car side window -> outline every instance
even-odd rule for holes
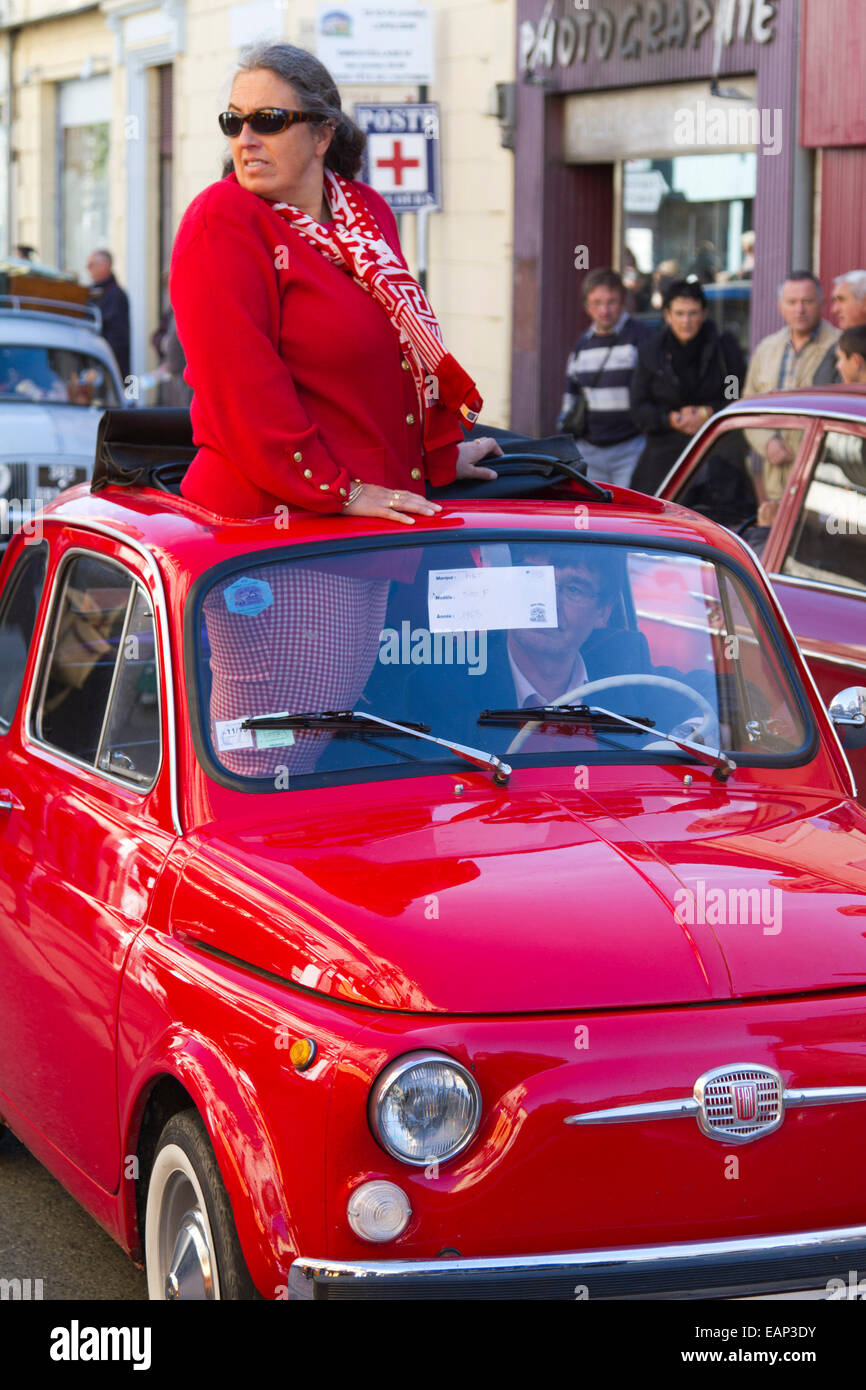
[[[44,541],[36,545],[25,545],[6,583],[0,605],[0,733],[7,733],[14,717],[23,682],[30,647],[46,574],[48,547]]]
[[[824,435],[782,568],[785,575],[866,591],[866,439],[855,433],[829,429]]]
[[[144,590],[136,584],[125,632],[118,656],[114,687],[105,725],[98,760],[100,768],[144,785],[151,785],[158,770],[160,754],[159,689],[157,676],[156,641],[151,602]]]
[[[119,565],[91,556],[77,556],[66,570],[55,616],[36,715],[36,737],[79,760],[141,787],[152,785],[160,760],[160,727],[155,635],[151,602],[141,585]]]
[[[802,427],[780,428],[776,429],[761,427],[740,428],[722,431],[711,438],[672,500],[735,531],[748,522],[755,522],[758,509],[758,501],[753,475],[761,474],[768,502],[777,504],[783,495],[792,467],[802,444],[803,432]],[[769,529],[754,527],[745,537],[760,554]]]
[[[747,436],[768,435],[769,431],[734,429],[718,433],[710,440],[673,500],[732,529],[755,517],[757,510],[757,502],[750,465],[752,454],[763,443],[762,439],[752,444]]]

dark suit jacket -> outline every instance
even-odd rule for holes
[[[102,333],[115,355],[121,376],[125,380],[130,370],[130,339],[129,302],[125,291],[121,288],[113,274],[106,280],[90,287],[87,303],[100,309],[102,317]]]
[[[507,631],[489,632],[486,650],[487,667],[484,674],[472,675],[467,665],[415,667],[407,683],[406,716],[431,722],[433,733],[471,743],[484,743],[484,726],[477,725],[478,714],[485,708],[514,708],[518,702],[507,649]],[[605,628],[595,630],[580,649],[590,681],[623,674],[656,674],[684,681],[712,700],[706,672],[683,673],[675,668],[653,666],[646,637],[634,630]],[[694,702],[669,690],[658,690],[636,682],[634,686],[618,688],[607,699],[603,690],[587,697],[587,703],[598,703],[632,717],[652,719],[660,729],[668,729],[698,712]],[[383,688],[376,711],[383,714],[381,699],[385,698]],[[431,690],[435,690],[435,705],[431,706]]]
[[[836,363],[836,343],[830,347],[814,373],[811,384],[818,385],[840,383],[842,379],[838,371]]]
[[[517,696],[508,656],[506,630],[488,633],[484,673],[472,675],[468,663],[412,666],[376,662],[363,694],[354,707],[387,717],[427,722],[433,735],[501,753],[513,737],[517,727],[478,725],[478,717],[483,708],[515,708]],[[622,674],[656,674],[683,681],[715,703],[715,682],[712,674],[702,670],[685,673],[673,667],[653,666],[646,637],[634,629],[596,629],[580,648],[589,681]],[[660,735],[699,712],[693,700],[669,690],[659,690],[636,682],[634,686],[588,696],[587,703],[597,703],[632,717],[653,720]],[[370,759],[362,738],[342,735],[325,746],[316,771],[369,765]],[[421,762],[441,757],[433,745],[405,739],[406,755]],[[478,648],[472,644],[472,657],[478,657]],[[385,732],[380,737],[390,742],[393,737]],[[565,742],[560,751],[568,752]]]

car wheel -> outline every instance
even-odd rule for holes
[[[176,1114],[166,1124],[159,1139],[149,1180],[145,1219],[145,1258],[150,1300],[179,1300],[254,1299],[259,1296],[251,1279],[242,1254],[227,1193],[203,1123],[194,1109]]]

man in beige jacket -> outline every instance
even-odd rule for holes
[[[794,271],[779,287],[778,308],[786,326],[761,340],[756,347],[750,362],[742,394],[743,398],[811,384],[817,370],[829,349],[838,339],[839,333],[821,314],[823,296],[820,282],[809,271]],[[799,432],[780,432],[769,439],[761,432],[752,438],[747,430],[747,437],[758,458],[754,465],[754,478],[760,506],[759,524],[769,524],[784,490],[799,440]]]

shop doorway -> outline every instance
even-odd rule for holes
[[[749,345],[752,270],[754,265],[753,213],[757,174],[757,154],[753,151],[689,154],[663,158],[642,157],[621,161],[614,181],[618,192],[617,224],[620,242],[614,250],[629,288],[630,309],[637,317],[652,323],[661,322],[661,301],[666,287],[677,278],[697,279],[703,286],[709,302],[709,314],[719,329],[733,333],[746,353]]]

